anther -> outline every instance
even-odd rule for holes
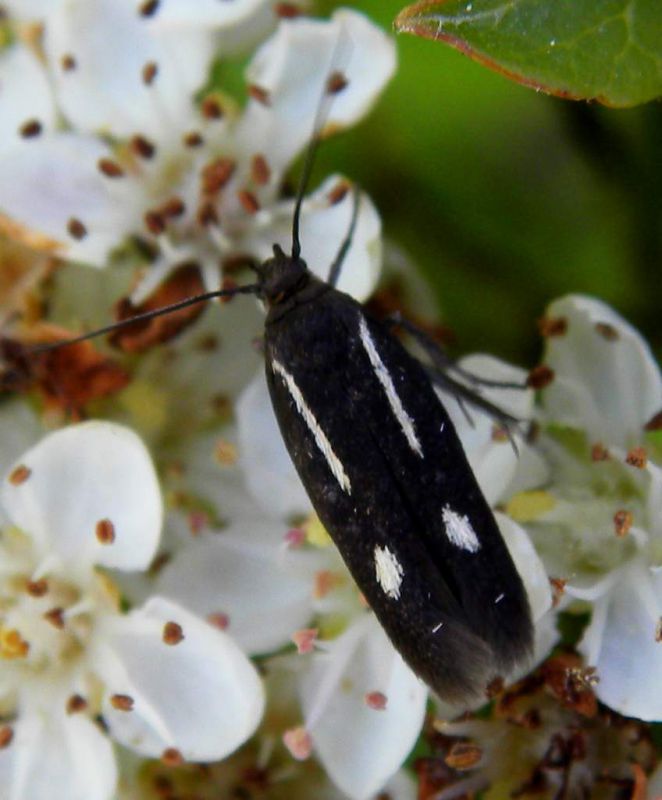
[[[224,111],[222,106],[218,99],[212,95],[211,95],[204,98],[201,104],[200,109],[203,117],[209,120],[217,120],[223,118],[224,114]]]
[[[346,88],[348,84],[348,79],[344,74],[338,71],[334,71],[327,80],[326,87],[327,94],[338,94]]]
[[[124,169],[116,162],[108,158],[102,158],[98,160],[97,165],[98,169],[107,177],[112,178],[119,178],[124,176]]]
[[[613,519],[616,535],[622,538],[628,534],[633,524],[633,513],[624,509],[620,509],[614,514]]]
[[[145,0],[139,8],[139,14],[144,17],[150,17],[154,15],[158,9],[160,4],[160,0]]]
[[[158,72],[158,65],[154,62],[147,62],[143,67],[141,73],[142,80],[144,84],[149,86],[153,83],[157,76]]]
[[[97,521],[95,528],[95,535],[100,544],[107,545],[114,543],[116,535],[115,532],[115,528],[112,522],[108,518]]]
[[[76,713],[84,712],[88,706],[87,700],[79,694],[73,694],[68,699],[66,705],[66,713],[70,715]]]
[[[204,143],[204,139],[200,133],[196,131],[191,131],[184,134],[183,139],[183,144],[187,147],[191,148],[195,148],[200,146]]]
[[[205,227],[219,224],[220,220],[217,210],[212,202],[202,202],[198,208],[196,215],[197,222],[201,227]]]
[[[230,621],[229,617],[227,614],[220,612],[211,612],[206,618],[211,625],[219,630],[225,631],[229,627]]]
[[[283,735],[283,741],[290,753],[296,760],[303,761],[310,757],[312,750],[312,741],[310,735],[303,726],[287,730]]]
[[[270,98],[269,93],[266,89],[255,84],[250,84],[247,88],[248,95],[253,99],[265,106],[270,106]]]
[[[445,763],[453,769],[462,771],[471,769],[475,767],[481,759],[483,754],[481,748],[474,744],[469,742],[458,742],[452,746],[451,750],[444,759]]]
[[[231,179],[236,167],[236,163],[232,159],[221,157],[211,162],[204,167],[201,172],[201,177],[202,189],[205,194],[212,195],[220,191]]]
[[[26,592],[32,597],[39,598],[47,594],[49,587],[48,582],[44,578],[34,581],[31,580],[26,582]]]
[[[373,710],[385,710],[387,705],[387,698],[385,694],[379,691],[368,692],[364,697],[364,701],[369,708]]]
[[[662,429],[662,410],[652,416],[650,420],[644,424],[644,431],[653,431]]]
[[[131,711],[134,706],[134,701],[131,696],[122,694],[115,694],[110,697],[110,704],[117,710],[127,712]]]
[[[43,618],[57,629],[59,630],[63,630],[65,626],[64,611],[62,607],[54,607],[43,614]]]
[[[61,67],[63,71],[68,72],[75,70],[77,66],[76,58],[71,54],[65,54],[61,56],[60,63]]]
[[[143,219],[146,229],[155,236],[161,235],[166,230],[166,223],[161,214],[155,210],[150,210],[145,212]]]
[[[8,479],[9,483],[14,486],[18,486],[24,483],[31,476],[31,471],[26,465],[19,465],[9,474]]]
[[[178,644],[185,639],[181,625],[173,621],[169,621],[164,624],[162,637],[165,644],[173,646]]]
[[[617,341],[620,337],[618,330],[611,325],[607,323],[601,322],[597,322],[594,327],[597,333],[601,336],[608,341]]]
[[[314,650],[314,646],[318,633],[318,629],[314,628],[310,628],[297,631],[291,637],[297,648],[297,652],[301,655],[310,653]]]
[[[330,205],[336,205],[343,201],[347,195],[350,189],[350,184],[346,181],[338,181],[327,195],[327,199]]]
[[[88,232],[86,227],[82,221],[77,218],[71,217],[67,223],[67,231],[72,238],[80,241],[86,237]]]
[[[260,209],[260,205],[256,195],[245,189],[237,191],[237,196],[240,203],[247,213],[253,215]]]
[[[161,756],[161,761],[168,766],[178,766],[184,763],[184,759],[180,751],[173,747],[164,749]]]
[[[39,136],[42,131],[42,125],[37,119],[31,119],[22,124],[19,129],[20,136],[23,138],[33,138]]]
[[[631,449],[627,454],[626,459],[626,463],[639,469],[644,469],[647,464],[647,453],[644,447],[639,446]]]
[[[271,170],[263,154],[257,154],[253,156],[251,164],[251,177],[254,182],[259,185],[264,185],[268,184],[271,177]]]
[[[214,459],[220,464],[224,466],[232,466],[237,462],[238,454],[236,445],[224,439],[218,439],[215,444],[214,449]]]
[[[273,8],[274,13],[281,19],[291,19],[300,16],[302,13],[301,9],[294,3],[282,2],[276,2]]]
[[[8,747],[11,743],[14,737],[14,733],[12,727],[8,725],[4,725],[0,727],[0,749],[4,749]]]
[[[537,323],[538,331],[542,337],[547,338],[563,336],[567,332],[568,326],[567,319],[564,317],[541,317]]]
[[[591,460],[595,462],[605,461],[610,459],[610,454],[607,448],[603,444],[598,442],[591,446]]]
[[[144,136],[138,134],[132,137],[130,144],[133,151],[136,155],[146,160],[153,158],[156,151],[156,146]]]
[[[543,364],[536,367],[529,372],[526,383],[529,388],[538,389],[546,388],[553,380],[555,375],[552,369],[546,365]]]

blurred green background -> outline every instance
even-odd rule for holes
[[[385,235],[403,247],[434,290],[442,318],[457,335],[457,353],[483,350],[531,366],[541,351],[535,323],[551,300],[568,292],[590,293],[604,299],[640,328],[659,355],[662,351],[660,288],[662,281],[662,109],[659,102],[627,111],[558,100],[517,85],[469,60],[445,45],[404,35],[398,37],[399,70],[377,107],[365,122],[322,147],[316,177],[338,170],[359,181],[368,190],[382,214]],[[388,30],[403,3],[396,0],[358,0],[352,4]],[[315,7],[326,14],[341,3],[319,1]]]

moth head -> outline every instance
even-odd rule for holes
[[[274,254],[272,258],[265,260],[259,270],[261,281],[261,296],[270,307],[282,303],[298,292],[308,283],[309,273],[305,261],[299,257],[287,255],[278,244],[274,244],[273,249]]]

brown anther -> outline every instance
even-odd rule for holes
[[[298,727],[287,730],[283,735],[283,741],[292,756],[297,760],[304,761],[311,755],[312,749],[312,741],[310,735],[304,727]]]
[[[546,388],[553,380],[555,375],[554,371],[546,365],[542,364],[530,370],[526,383],[529,388],[538,389]]]
[[[61,630],[65,628],[64,611],[61,607],[54,607],[43,614],[43,618],[56,628],[56,629]]]
[[[161,570],[172,560],[172,555],[167,552],[162,552],[155,557],[149,567],[148,574],[152,577],[158,575]]]
[[[212,195],[220,191],[231,179],[236,167],[235,161],[229,158],[221,157],[205,165],[201,172],[201,177],[202,189],[205,194]]]
[[[213,612],[208,614],[206,618],[209,623],[214,627],[220,630],[224,631],[228,629],[230,623],[230,619],[228,615],[224,613],[220,612]]]
[[[662,409],[655,414],[651,418],[648,422],[645,423],[644,428],[645,431],[654,431],[662,429]]]
[[[338,585],[338,577],[331,570],[320,570],[315,574],[314,579],[313,597],[316,599],[320,599],[324,597]]]
[[[610,459],[610,454],[608,450],[602,443],[598,442],[591,446],[591,460],[595,462],[605,461]]]
[[[223,108],[217,97],[211,95],[204,98],[200,107],[201,112],[204,118],[211,120],[217,120],[223,118],[224,114]]]
[[[269,92],[265,89],[255,84],[250,84],[247,88],[248,95],[253,99],[265,106],[270,106],[270,99]]]
[[[509,442],[509,437],[507,428],[503,424],[493,423],[491,430],[491,440],[495,442]]]
[[[613,519],[616,536],[623,537],[629,533],[633,523],[633,513],[624,509],[620,509],[614,514]]]
[[[67,221],[67,231],[71,237],[77,240],[81,240],[85,238],[88,232],[86,227],[80,219],[72,217]]]
[[[475,744],[470,742],[458,742],[452,746],[451,750],[444,759],[445,763],[453,769],[461,771],[472,769],[480,762],[483,754],[482,749]]]
[[[662,617],[660,617],[656,625],[655,634],[655,641],[659,643],[662,642]]]
[[[131,696],[123,694],[115,694],[110,697],[110,704],[117,710],[127,712],[131,711],[134,706],[134,701]]]
[[[326,90],[328,94],[337,94],[344,90],[348,84],[348,79],[344,74],[338,71],[334,71],[328,78],[326,84]]]
[[[22,124],[19,129],[19,133],[22,138],[33,138],[40,135],[42,131],[42,123],[35,119],[31,119]]]
[[[164,217],[176,218],[182,216],[186,209],[184,201],[179,196],[172,196],[163,203],[159,210]]]
[[[97,165],[98,169],[107,177],[112,178],[119,178],[124,176],[124,169],[116,162],[108,158],[102,158],[98,160]]]
[[[344,200],[350,190],[350,184],[346,181],[338,181],[327,195],[327,199],[330,205],[334,205],[338,204]]]
[[[144,213],[143,220],[146,228],[152,235],[157,236],[161,235],[166,230],[166,223],[159,211],[153,210],[149,210]]]
[[[302,629],[292,634],[292,640],[296,646],[299,655],[307,654],[313,651],[318,632],[318,628],[310,628],[308,629]]]
[[[39,598],[44,596],[48,592],[49,588],[48,582],[43,578],[35,581],[29,580],[26,584],[26,592],[32,597]]]
[[[542,337],[547,338],[562,336],[567,332],[568,325],[566,317],[542,317],[537,322],[538,331]]]
[[[60,59],[60,64],[63,71],[68,72],[75,70],[77,66],[76,58],[71,54],[63,54]]]
[[[177,623],[173,621],[169,621],[164,624],[162,637],[165,644],[173,646],[178,644],[185,639],[182,627]]]
[[[100,544],[107,545],[114,543],[116,537],[115,528],[113,524],[108,518],[97,521],[95,528],[95,534],[97,539]]]
[[[234,465],[237,461],[238,454],[236,445],[224,439],[220,439],[215,443],[214,450],[214,457],[217,462],[224,466],[229,466]]]
[[[379,691],[365,693],[364,701],[368,708],[378,711],[385,710],[387,705],[387,698],[385,694]]]
[[[158,73],[158,65],[154,62],[148,62],[143,65],[141,72],[141,75],[143,83],[148,86],[152,84],[156,78]]]
[[[261,154],[257,154],[253,156],[251,164],[251,175],[253,182],[259,185],[264,185],[268,184],[271,177],[271,170],[265,157]]]
[[[597,322],[594,327],[597,333],[601,336],[608,341],[617,341],[620,337],[618,330],[611,325],[607,323],[601,322]]]
[[[552,590],[552,606],[556,608],[559,604],[561,599],[565,593],[565,588],[568,580],[560,578],[549,578],[549,582]]]
[[[14,486],[18,486],[24,483],[28,479],[31,474],[31,470],[25,465],[19,465],[9,474],[8,479],[9,483]]]
[[[645,468],[647,464],[647,450],[643,447],[639,446],[631,449],[628,452],[625,460],[628,465],[641,469]]]
[[[150,17],[154,15],[158,9],[159,3],[160,5],[160,0],[145,0],[139,8],[139,14],[144,17]]]
[[[8,725],[2,725],[0,728],[0,749],[4,749],[8,747],[11,743],[13,739],[14,733],[12,727]]]
[[[147,160],[153,158],[156,152],[156,146],[144,136],[138,134],[133,136],[130,142],[130,145],[134,153],[141,158]]]
[[[68,699],[66,705],[66,713],[70,715],[76,713],[84,712],[88,707],[88,702],[81,694],[73,694]]]
[[[202,227],[213,225],[219,225],[220,219],[216,208],[212,202],[202,202],[198,208],[196,215],[197,222]]]
[[[184,763],[184,759],[180,751],[173,747],[165,749],[161,755],[161,759],[162,763],[168,766],[179,766]]]
[[[278,2],[274,4],[273,8],[275,15],[282,19],[291,19],[300,16],[302,13],[301,9],[295,4],[286,2]]]
[[[186,147],[193,148],[201,146],[204,142],[202,135],[196,131],[191,131],[184,134],[183,139],[183,143]]]
[[[257,213],[261,207],[255,194],[245,189],[237,191],[237,196],[240,203],[246,212],[251,215]]]

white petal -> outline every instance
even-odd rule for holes
[[[99,159],[111,157],[110,149],[95,140],[72,134],[56,134],[28,141],[22,146],[0,154],[0,209],[16,222],[51,240],[51,247],[67,258],[105,267],[110,251],[121,244],[135,219],[140,219],[137,209],[140,196],[132,179],[128,176],[112,180],[103,176],[97,166]],[[70,219],[78,219],[88,231],[83,239],[75,239],[67,232]]]
[[[285,550],[283,542],[285,526],[264,520],[246,518],[243,524],[235,524],[198,544],[190,544],[188,549],[177,554],[161,573],[158,585],[160,593],[173,598],[203,617],[220,612],[229,617],[228,631],[244,650],[252,654],[267,653],[290,643],[292,634],[310,622],[314,574],[320,567],[317,553]]]
[[[471,423],[451,393],[439,392],[455,426],[473,470],[489,503],[493,505],[501,499],[514,476],[517,468],[519,456],[508,439],[495,439],[493,432],[496,421],[485,413],[464,403],[471,418]],[[473,391],[478,391],[483,398],[505,412],[521,420],[531,419],[534,394],[528,390],[475,386],[465,380],[465,384]],[[478,354],[460,360],[459,365],[473,375],[484,380],[524,384],[526,376],[524,371],[490,356]],[[517,448],[526,448],[525,443],[517,436]]]
[[[152,21],[159,27],[172,26],[179,26],[195,28],[219,28],[232,27],[244,21],[266,4],[266,0],[236,0],[220,3],[216,0],[167,0],[158,10]]]
[[[311,734],[317,755],[333,781],[354,800],[365,800],[381,789],[400,767],[416,742],[424,719],[428,690],[403,662],[374,618],[366,615],[361,618],[339,638],[328,645],[328,653],[313,655],[311,667],[302,678],[301,692],[306,724]],[[382,710],[371,709],[366,702],[366,694],[380,691],[386,698],[386,707]]]
[[[326,80],[332,68],[340,70],[349,80],[347,87],[333,98],[327,123],[329,127],[335,129],[353,124],[367,112],[396,68],[394,42],[365,17],[353,11],[339,10],[329,22],[301,18],[282,22],[274,36],[265,43],[255,56],[247,71],[247,81],[267,91],[269,98],[268,107],[255,100],[251,102],[241,123],[239,141],[244,143],[248,153],[266,153],[273,168],[284,169],[310,138],[316,113]],[[340,50],[336,64],[334,60],[337,45]]]
[[[339,176],[331,176],[312,194],[305,199],[302,209],[300,235],[303,257],[311,271],[326,281],[331,266],[349,229],[353,206],[352,194],[348,191],[342,201],[331,206],[328,199],[332,190],[344,180]],[[343,261],[338,288],[362,302],[373,293],[380,273],[382,260],[381,231],[381,220],[370,198],[365,193],[361,193],[359,211],[351,246]],[[250,247],[264,259],[271,256],[273,243],[279,243],[288,253],[291,246],[293,202],[283,202],[273,208],[274,224],[259,232],[259,237],[250,242]]]
[[[83,131],[111,133],[120,137],[140,132],[149,138],[160,141],[174,139],[190,122],[193,95],[206,79],[213,51],[213,39],[210,31],[177,28],[164,30],[139,13],[135,0],[69,0],[60,12],[52,16],[46,29],[45,48],[51,63],[58,98],[66,115],[75,127]],[[153,63],[158,67],[156,77],[149,86],[143,79],[144,66]],[[77,61],[74,69],[62,70],[61,58],[70,53]]]
[[[567,321],[567,332],[562,336],[549,337],[545,362],[555,371],[555,379],[542,395],[545,410],[550,419],[587,430],[591,440],[624,446],[641,440],[643,425],[662,408],[662,377],[648,346],[636,330],[607,305],[595,299],[572,294],[553,303],[547,313],[550,318],[564,317]],[[618,334],[615,340],[606,339],[595,327],[601,323],[609,326]]]
[[[621,581],[606,596],[596,603],[592,620],[580,645],[580,650],[597,668],[598,681],[595,692],[601,701],[623,715],[650,721],[662,721],[662,686],[659,679],[662,674],[662,643],[655,640],[656,625],[662,614],[662,574],[654,575],[642,568],[625,570]],[[601,629],[594,635],[596,625]],[[590,646],[592,653],[586,652]]]
[[[239,747],[254,731],[263,713],[264,693],[260,678],[251,664],[231,638],[174,603],[155,596],[141,609],[132,612],[117,623],[107,639],[107,649],[99,654],[97,665],[107,684],[104,715],[113,736],[128,747],[144,755],[159,756],[166,748],[176,748],[186,760],[208,761],[221,759]],[[181,626],[184,637],[177,645],[163,642],[163,629],[166,622],[174,622]],[[114,709],[108,700],[114,694],[130,695],[134,702],[133,710],[125,711]]]
[[[259,504],[270,516],[285,518],[292,515],[309,513],[310,509],[309,501],[283,442],[271,404],[264,374],[262,369],[241,394],[236,406],[239,442],[239,459],[249,489]]]
[[[4,50],[0,55],[0,85],[2,89],[2,104],[0,104],[0,149],[25,144],[25,140],[20,135],[21,128],[27,121],[37,121],[41,124],[42,134],[52,128],[55,121],[55,107],[45,72],[32,52],[27,48],[18,44]]]
[[[54,553],[65,561],[85,567],[94,563],[122,569],[145,569],[150,563],[158,546],[162,517],[161,497],[157,478],[148,453],[141,441],[131,430],[115,424],[94,421],[64,428],[48,435],[16,462],[29,468],[31,474],[22,484],[14,485],[5,479],[2,486],[2,498],[7,513],[14,523],[35,539],[43,554]],[[109,519],[115,530],[114,543],[101,544],[96,536],[97,523]]]
[[[83,715],[66,716],[63,712],[48,716],[26,712],[14,726],[14,737],[9,747],[0,750],[0,796],[5,800],[52,800],[56,796],[72,800],[110,800],[117,780],[115,760],[111,744],[96,725]]]
[[[543,564],[536,551],[526,531],[509,517],[500,513],[495,513],[499,528],[527,592],[533,621],[535,622],[544,616],[552,606],[552,595],[549,580]]]

